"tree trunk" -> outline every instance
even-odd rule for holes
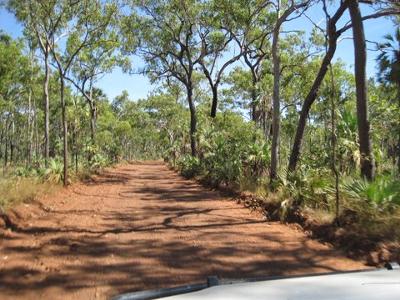
[[[41,153],[39,143],[39,134],[37,116],[37,107],[35,97],[34,99],[34,109],[35,107],[34,114],[33,132],[34,136],[33,139],[35,142],[35,162],[37,162],[39,158],[39,153]]]
[[[60,96],[62,111],[62,116],[63,138],[63,182],[64,186],[68,186],[68,139],[67,141],[68,135],[68,131],[66,115],[66,104],[64,95],[65,89],[65,81],[63,75],[64,74],[60,74]]]
[[[27,120],[28,126],[27,134],[28,140],[28,149],[27,165],[29,166],[31,165],[32,157],[33,142],[33,138],[32,131],[33,133],[32,121],[33,117],[32,119],[32,90],[30,87],[28,97],[28,116]]]
[[[3,147],[5,146],[4,135],[5,129],[2,125],[1,129],[0,138],[0,162],[2,161],[4,157],[3,152]]]
[[[316,78],[304,102],[300,115],[297,128],[292,150],[289,161],[288,171],[291,172],[295,171],[299,159],[301,146],[304,134],[305,127],[308,116],[310,109],[316,98],[320,86],[326,74],[329,65],[331,61],[336,50],[337,44],[337,40],[341,33],[338,33],[336,29],[336,22],[340,19],[347,7],[349,1],[343,1],[340,5],[333,17],[329,19],[327,26],[328,42],[328,47],[325,55],[322,62]]]
[[[45,78],[43,86],[44,97],[43,102],[44,100],[44,122],[45,130],[44,135],[45,139],[44,152],[45,164],[46,168],[48,167],[49,153],[49,78],[50,74],[48,58],[49,54],[49,50],[48,45],[46,45],[45,54],[44,52],[45,74]]]
[[[332,153],[331,160],[332,158],[331,166],[333,174],[335,177],[335,222],[337,226],[340,226],[340,222],[339,218],[340,214],[340,201],[339,178],[339,172],[337,166],[337,139],[336,120],[337,116],[336,111],[336,87],[334,78],[334,74],[332,65],[330,63],[329,70],[330,68],[331,90],[330,96],[331,112],[331,155]]]
[[[96,129],[97,115],[97,109],[95,101],[93,99],[93,94],[92,83],[90,86],[89,97],[88,101],[89,103],[90,109],[90,113],[91,121],[90,119],[91,133],[91,137],[92,143],[94,146],[95,142]]]
[[[356,87],[357,109],[358,130],[359,138],[359,149],[361,157],[361,175],[368,180],[373,180],[375,171],[374,162],[370,137],[370,125],[368,119],[368,99],[366,77],[366,45],[363,24],[358,2],[358,0],[349,1],[349,9],[353,30],[354,51],[355,59],[355,75]]]
[[[256,84],[253,80],[253,85],[251,93],[251,117],[252,121],[257,122],[257,103],[256,105],[257,99]]]
[[[271,154],[270,177],[271,182],[277,178],[277,173],[279,165],[279,150],[280,128],[280,59],[278,51],[279,43],[279,36],[280,26],[277,26],[274,31],[273,36],[272,54],[273,66],[273,74],[274,78],[273,85],[273,105],[272,128],[272,137]]]
[[[74,142],[74,152],[75,170],[76,175],[78,172],[78,138],[77,121],[75,117],[74,124],[74,132],[73,136]]]
[[[8,163],[8,154],[9,136],[9,131],[8,116],[5,123],[5,136],[4,141],[5,139],[4,156],[4,168],[3,173],[4,173]]]
[[[187,87],[187,97],[189,105],[190,113],[190,135],[191,151],[191,155],[194,157],[198,156],[197,155],[197,144],[196,140],[197,122],[196,109],[193,100],[193,89],[190,83]]]
[[[291,153],[289,161],[289,166],[288,168],[289,172],[294,172],[296,169],[300,154],[301,147],[305,129],[306,123],[310,109],[316,98],[321,84],[327,72],[330,63],[333,57],[336,50],[338,36],[336,32],[336,25],[331,23],[328,29],[329,37],[329,43],[327,51],[324,57],[317,75],[309,92],[307,95],[301,110],[297,128]]]
[[[91,136],[91,140],[93,145],[95,144],[96,128],[96,119],[97,117],[95,104],[92,102],[90,102],[90,115],[91,119],[90,122]]]
[[[212,86],[212,103],[211,112],[210,116],[213,118],[217,117],[216,116],[218,100],[218,89],[217,85],[213,85],[215,86]]]
[[[15,128],[14,113],[12,116],[11,129],[10,146],[10,165],[12,165],[14,160],[15,142]]]

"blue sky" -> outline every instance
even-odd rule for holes
[[[112,73],[105,75],[97,84],[98,87],[102,88],[109,97],[111,99],[120,94],[123,90],[127,90],[132,99],[137,99],[146,97],[154,88],[146,77],[141,75],[133,75],[125,74],[119,69],[115,69]],[[365,21],[365,33],[368,40],[377,42],[382,41],[382,36],[388,33],[393,33],[395,28],[393,22],[385,18]],[[341,40],[338,46],[335,56],[335,60],[339,58],[347,64],[350,70],[352,69],[354,58],[353,41],[350,39],[351,35],[351,29],[344,34],[345,39]],[[17,23],[13,15],[9,13],[4,9],[0,7],[0,29],[16,38],[22,36],[22,26]],[[313,25],[305,18],[303,17],[286,24],[286,30],[304,30],[309,33]],[[378,54],[373,51],[369,51],[368,55],[367,74],[369,78],[376,75],[376,65],[375,58]],[[318,23],[323,21],[324,15],[318,6],[309,10],[307,14],[314,22]],[[363,16],[372,12],[368,7],[362,7]],[[134,65],[139,66],[143,64],[139,58],[134,58]],[[349,19],[347,11],[343,17],[343,23]],[[373,44],[369,44],[369,48],[373,48]]]

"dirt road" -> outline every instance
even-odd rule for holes
[[[357,269],[365,267],[359,262],[353,261],[327,246],[307,238],[302,232],[278,223],[266,222],[260,214],[251,211],[230,199],[220,196],[218,192],[210,191],[189,180],[180,177],[160,162],[149,162],[123,166],[107,171],[93,182],[86,184],[76,184],[37,203],[22,206],[19,210],[22,217],[17,231],[4,231],[0,237],[0,299],[104,299],[122,292],[164,287],[204,281],[207,275],[217,275],[222,278],[237,278]]]

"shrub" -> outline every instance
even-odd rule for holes
[[[42,176],[44,180],[49,182],[56,183],[61,183],[63,180],[63,163],[60,161],[55,159],[51,159],[49,162],[49,167],[45,169]]]
[[[178,168],[182,175],[187,178],[191,178],[195,176],[200,174],[201,170],[201,167],[199,159],[190,155],[185,155],[181,157],[180,157],[177,163]]]
[[[241,151],[241,145],[234,139],[229,136],[229,133],[223,132],[219,133],[215,133],[212,137],[208,151],[204,153],[203,164],[206,171],[206,177],[211,183],[217,185],[221,183],[229,184],[237,182],[241,175],[242,168]]]
[[[92,158],[90,162],[90,168],[94,170],[100,169],[105,167],[109,165],[110,164],[107,158],[104,156],[98,153],[96,153]]]
[[[363,201],[373,206],[372,207],[381,211],[390,210],[397,208],[400,204],[400,181],[388,175],[389,176],[385,176],[377,177],[374,181],[370,182],[362,179],[353,179],[349,180],[343,184],[343,190],[346,196],[352,200]]]
[[[270,149],[267,143],[263,140],[253,143],[247,146],[245,154],[245,164],[247,168],[247,171],[251,177],[259,177],[265,174],[268,168],[270,160]]]
[[[333,193],[330,171],[322,169],[318,170],[308,169],[303,166],[302,165],[299,171],[286,177],[286,172],[279,173],[279,179],[276,184],[278,189],[280,189],[285,198],[293,198],[294,204],[321,209],[329,209],[329,199],[331,194]]]

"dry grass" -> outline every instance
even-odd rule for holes
[[[49,182],[42,182],[38,179],[34,178],[14,177],[8,178],[0,178],[0,210],[5,210],[9,207],[16,204],[24,202],[28,202],[33,200],[37,197],[41,195],[50,193],[57,189],[58,185],[53,184]]]
[[[330,212],[326,210],[320,209],[304,208],[303,210],[304,212],[310,219],[319,224],[333,224],[335,217],[334,213]]]

